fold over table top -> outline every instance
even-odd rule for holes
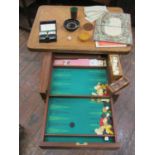
[[[70,7],[72,6],[49,6],[45,5],[47,6],[42,6],[38,9],[34,22],[28,41],[27,45],[30,50],[33,51],[39,51],[44,52],[48,51],[53,52],[60,52],[81,53],[89,53],[93,54],[99,53],[97,54],[104,53],[108,54],[112,53],[116,53],[123,54],[127,53],[131,51],[131,46],[124,47],[102,48],[96,48],[95,44],[96,43],[92,40],[86,42],[82,42],[78,39],[78,35],[81,30],[83,25],[88,22],[84,17],[85,17],[84,12],[84,7],[78,6],[78,15],[77,20],[81,21],[80,22],[80,28],[73,32],[68,32],[63,26],[63,24],[65,20],[70,18]],[[57,42],[47,43],[39,43],[39,27],[40,21],[45,21],[48,20],[56,20],[57,24]],[[108,11],[119,13],[124,11],[120,8],[116,7],[108,7]],[[72,39],[73,40],[68,40],[67,37],[71,35]],[[88,32],[92,34],[93,37],[93,31]]]

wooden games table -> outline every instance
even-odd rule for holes
[[[39,51],[43,52],[47,51],[54,52],[60,52],[81,53],[89,53],[93,54],[98,53],[98,54],[103,53],[109,54],[110,53],[116,53],[125,54],[130,52],[131,50],[131,46],[124,47],[120,47],[114,48],[116,47],[110,48],[96,48],[95,43],[92,38],[90,41],[86,42],[82,42],[78,39],[78,35],[81,30],[83,25],[88,22],[84,17],[85,17],[84,12],[84,8],[80,6],[78,8],[78,15],[77,20],[81,21],[80,22],[80,28],[73,32],[68,32],[63,26],[63,24],[65,20],[70,18],[70,7],[72,6],[41,6],[38,10],[29,38],[27,46],[28,46],[29,50],[34,51]],[[57,24],[57,42],[49,43],[39,43],[39,25],[40,21],[51,20],[51,19],[56,20]],[[120,8],[116,7],[108,7],[108,11],[119,13],[124,11]],[[72,40],[67,40],[68,35],[72,37]],[[93,37],[93,31],[94,30],[90,31],[90,32]]]
[[[29,50],[34,51],[46,52],[44,57],[41,72],[41,79],[39,89],[40,94],[45,101],[45,109],[42,133],[42,141],[40,145],[43,148],[49,148],[53,147],[62,148],[87,148],[110,149],[116,149],[120,148],[120,144],[117,140],[117,136],[114,112],[112,95],[110,94],[106,97],[102,97],[96,96],[95,101],[91,93],[99,79],[102,83],[107,84],[111,82],[110,78],[111,74],[108,57],[107,55],[112,53],[119,54],[128,54],[131,50],[131,46],[116,48],[96,48],[92,39],[87,42],[83,42],[79,41],[77,36],[82,29],[82,26],[87,22],[84,17],[84,8],[80,6],[78,8],[78,19],[80,22],[80,28],[73,32],[68,32],[63,26],[64,21],[70,17],[70,6],[41,6],[38,10],[27,44]],[[57,21],[57,42],[47,43],[39,43],[39,25],[41,21],[51,20],[52,19]],[[105,67],[79,66],[54,66],[54,61],[61,59],[98,59],[105,60],[108,65]],[[102,109],[108,106],[113,134],[96,135],[94,130],[99,127],[99,122],[101,118]],[[114,7],[108,7],[109,11],[114,12],[123,12],[122,8]],[[110,99],[108,103],[98,103],[97,100],[106,98]],[[72,36],[72,40],[67,39],[68,36]],[[93,31],[89,32],[93,35]]]

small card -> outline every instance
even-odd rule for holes
[[[48,24],[41,24],[41,31],[50,31],[54,30],[55,32],[56,28],[56,25],[52,23]]]

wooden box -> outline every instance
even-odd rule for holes
[[[41,73],[41,79],[39,89],[41,95],[45,101],[45,108],[43,125],[42,130],[42,141],[39,147],[46,148],[88,148],[111,149],[116,149],[120,148],[120,144],[117,140],[117,135],[113,103],[113,99],[111,95],[107,91],[99,93],[97,87],[102,85],[106,91],[106,87],[110,82],[110,74],[108,64],[108,57],[105,55],[95,55],[65,54],[55,54],[49,53],[44,56],[42,68]],[[86,59],[87,60],[91,60],[91,62],[87,63]],[[76,61],[80,61],[81,63],[76,63]]]
[[[111,81],[115,81],[122,77],[123,76],[123,72],[122,67],[120,61],[119,55],[115,54],[110,54],[108,57],[109,68]]]

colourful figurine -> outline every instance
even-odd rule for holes
[[[104,137],[105,141],[109,141],[109,137],[105,137],[105,139]]]
[[[111,112],[109,110],[109,106],[107,106],[103,108],[102,111],[106,116],[107,117],[109,117]]]
[[[112,130],[112,125],[108,124],[108,119],[106,117],[103,121],[104,125],[103,126],[104,131],[105,130],[107,134],[114,134]]]
[[[109,103],[110,101],[110,99],[103,98],[105,99],[101,99],[101,101]]]
[[[108,92],[107,91],[107,84],[103,84],[99,83],[93,88],[97,91],[94,93],[93,91],[92,95],[98,96],[96,95],[101,96],[109,96]]]
[[[98,102],[102,102],[103,103],[104,101],[104,106],[102,110],[102,113],[99,123],[100,126],[94,130],[97,135],[109,134],[113,135],[114,134],[112,129],[112,125],[110,124],[112,124],[110,119],[111,117],[110,104],[109,106],[110,99],[92,99],[95,100]],[[92,95],[95,96],[109,96],[107,89],[107,84],[104,84],[98,83],[94,88],[96,92],[93,92]],[[107,138],[106,138],[107,140],[109,139]]]
[[[103,123],[104,118],[101,118],[100,121],[100,126],[101,126],[105,125]]]
[[[102,109],[103,113],[107,112],[107,109],[105,107]]]
[[[101,127],[96,129],[95,128],[95,133],[98,135],[103,135],[103,131]]]
[[[105,131],[106,134],[110,134],[113,135],[114,134],[112,130],[112,125],[108,124],[108,119],[106,116],[105,118],[101,118],[99,123],[100,125],[100,127],[96,129],[95,128],[95,133],[98,135],[102,135]]]

